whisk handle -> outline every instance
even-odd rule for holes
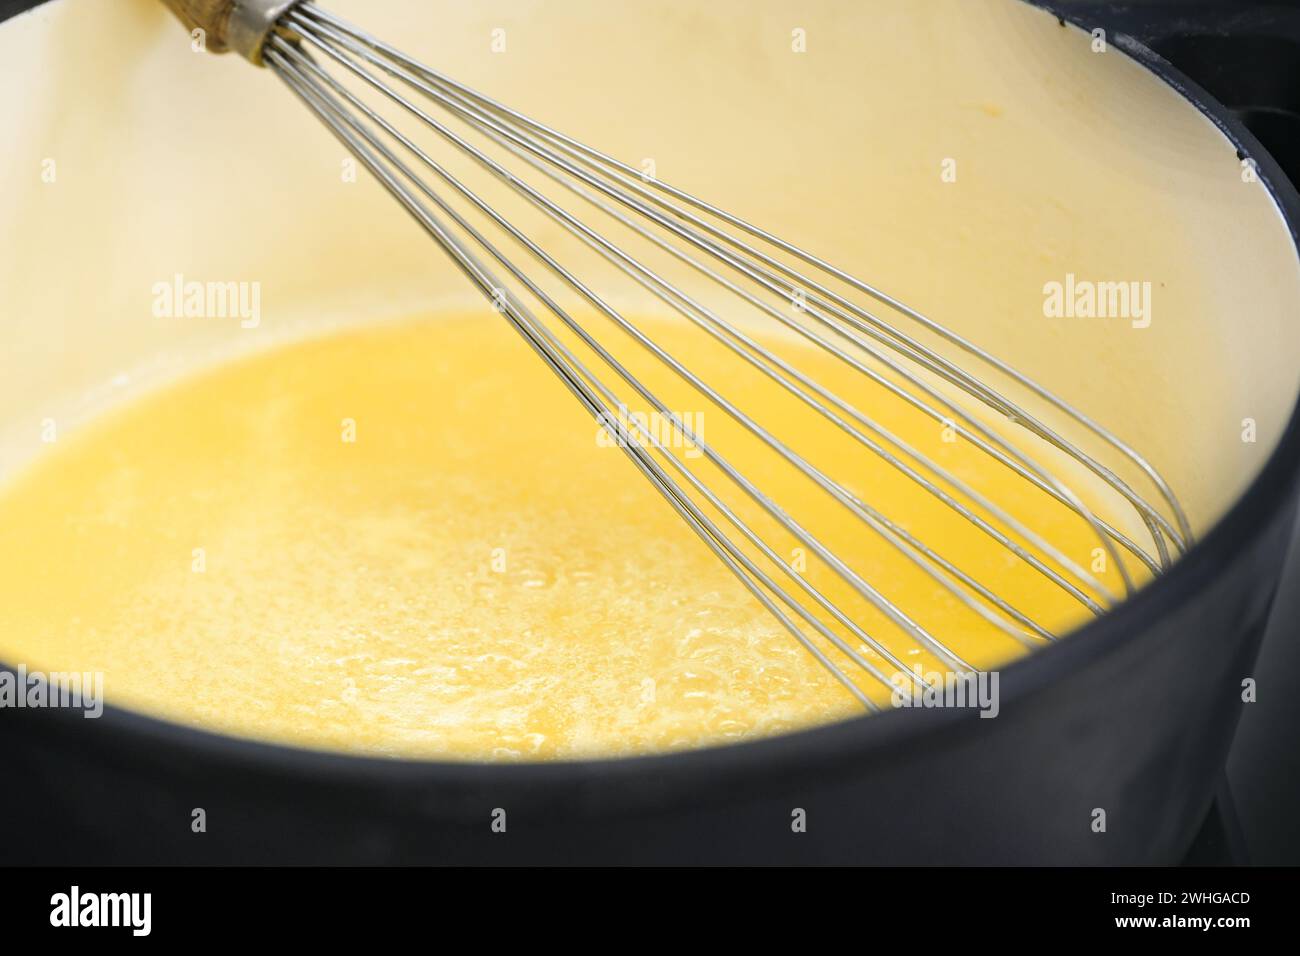
[[[286,11],[306,0],[162,0],[190,31],[204,30],[206,47],[210,52],[221,53],[231,50],[238,53],[255,64],[261,65],[261,52],[266,39],[274,28],[276,22]]]

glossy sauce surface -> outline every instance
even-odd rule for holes
[[[182,378],[63,437],[0,497],[0,659],[33,667],[103,671],[108,701],[210,729],[326,749],[474,759],[522,759],[645,752],[766,734],[849,715],[860,706],[757,602],[676,515],[500,317],[487,313],[416,320],[291,344]],[[1053,627],[1067,627],[1084,613],[903,478],[831,429],[797,416],[774,390],[706,350],[689,352],[701,373],[720,381],[807,457],[839,470],[856,492],[904,519],[910,531],[940,543],[952,560],[999,581],[1009,597]],[[992,667],[1024,649],[976,618],[833,502],[748,445],[720,410],[693,411],[702,439],[724,450],[873,583],[973,664]],[[931,421],[875,394],[824,356],[782,343],[808,369],[876,409],[898,434],[1000,497],[1011,498],[1085,563],[1096,543],[1083,523],[1031,497]],[[929,669],[940,664],[822,569],[809,565],[807,575],[902,659]],[[873,697],[887,706],[890,689],[862,676]],[[662,341],[677,342],[678,330],[649,324]],[[793,554],[793,543],[771,533],[774,548]]]

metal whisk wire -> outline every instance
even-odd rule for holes
[[[697,432],[528,272],[448,200],[458,196],[565,287],[863,524],[984,621],[1030,648],[1056,638],[1051,631],[794,450],[636,325],[355,90],[374,92],[438,137],[768,380],[809,408],[1091,612],[1098,615],[1115,599],[1100,580],[1005,508],[782,356],[547,195],[419,104],[430,104],[644,242],[924,415],[950,428],[976,449],[1088,523],[1129,591],[1136,586],[1120,550],[1156,574],[1192,541],[1188,521],[1174,494],[1152,465],[1122,440],[1035,381],[936,321],[836,266],[724,210],[651,177],[463,85],[310,3],[286,10],[262,51],[265,62],[441,246],[594,417],[618,436],[620,447],[665,499],[777,621],[869,710],[879,707],[845,670],[846,661],[887,687],[895,680],[886,665],[919,685],[925,681],[894,651],[796,568],[711,484],[627,409],[626,388],[675,425],[694,449],[753,505],[912,640],[960,673],[975,668],[860,574]],[[1167,513],[1142,496],[1112,468],[976,375],[848,296],[863,294],[1046,403],[1110,449],[1150,482]],[[1094,513],[1058,474],[983,418],[1006,422],[1073,461],[1134,511],[1151,538],[1149,549]],[[605,378],[559,336],[537,310],[561,324],[603,366]],[[483,255],[527,293],[534,306],[500,280]],[[803,628],[823,638],[844,660],[834,659]]]

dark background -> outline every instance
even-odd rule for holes
[[[1237,113],[1290,176],[1300,186],[1300,0],[1039,0],[1040,4],[1084,25],[1132,35],[1156,51]],[[1235,844],[1232,856],[1256,864],[1300,864],[1300,826],[1295,819],[1300,806],[1300,697],[1292,683],[1300,670],[1300,527],[1293,538],[1290,560],[1256,670],[1258,701],[1246,709],[1233,746],[1224,793],[1219,802],[1219,833],[1213,842]],[[30,0],[0,0],[0,20],[32,5]]]
[[[1079,23],[1127,33],[1141,40],[1236,113],[1300,187],[1300,0],[1045,0],[1042,4]],[[1246,709],[1232,748],[1223,810],[1238,826],[1246,863],[1300,865],[1300,748],[1300,699],[1293,682],[1300,669],[1300,530],[1292,538],[1291,555],[1256,669],[1258,701]]]

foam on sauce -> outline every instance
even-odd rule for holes
[[[204,371],[104,415],[58,443],[0,495],[0,660],[51,670],[103,671],[108,701],[208,729],[311,747],[402,756],[527,759],[648,752],[770,734],[856,713],[861,707],[775,621],[685,525],[508,326],[489,313],[416,320],[301,342]],[[795,411],[770,383],[723,356],[691,345],[692,366],[733,394],[785,439],[965,568],[980,574],[1045,624],[1063,630],[1084,617],[1081,608],[830,426]],[[775,466],[726,417],[660,382],[674,410],[702,412],[705,434],[888,596],[977,666],[994,666],[1024,652],[1019,644],[986,625],[790,469]],[[786,342],[781,347],[916,446],[1034,521],[1073,558],[1086,564],[1098,542],[1083,523],[943,435],[942,429],[833,362]],[[903,658],[931,668],[938,663],[820,567],[806,574]],[[762,527],[783,555],[798,544]]]

